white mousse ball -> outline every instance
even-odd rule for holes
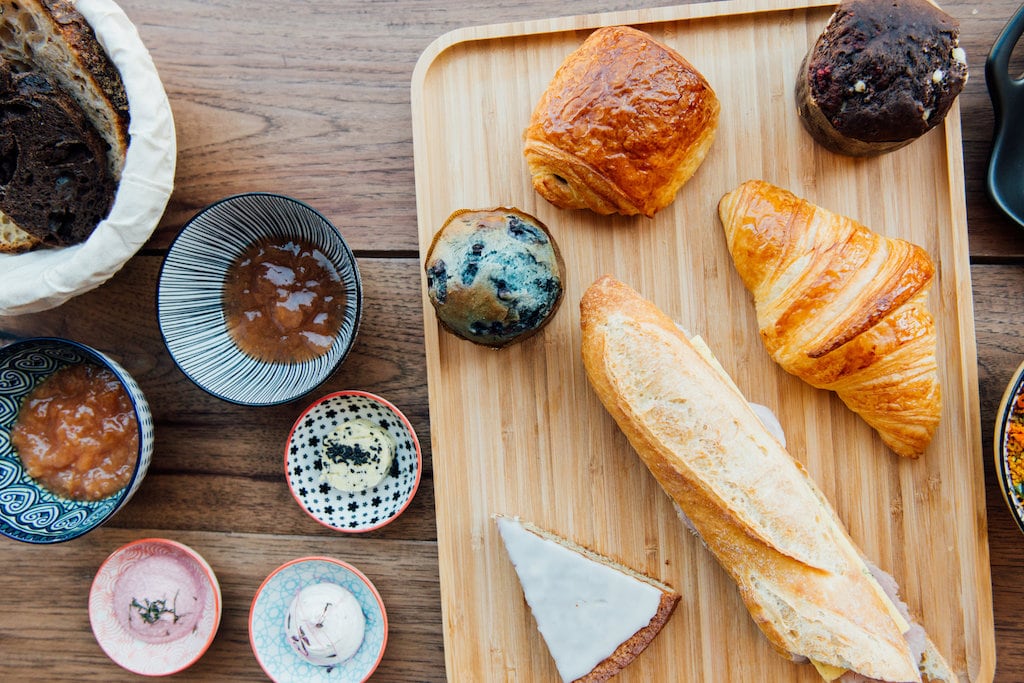
[[[289,643],[302,658],[317,666],[332,666],[340,664],[352,657],[358,650],[364,638],[366,619],[356,598],[345,588],[333,583],[318,583],[302,589],[293,600],[286,617],[285,629]]]

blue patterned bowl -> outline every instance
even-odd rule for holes
[[[325,395],[306,408],[293,425],[285,450],[285,477],[292,494],[302,509],[316,521],[332,529],[345,532],[367,532],[384,526],[398,517],[409,505],[417,491],[421,476],[422,455],[418,439],[410,422],[393,404],[376,395],[360,391],[344,391]],[[341,423],[355,419],[364,419],[382,427],[396,445],[391,471],[379,484],[358,492],[340,491],[323,480],[321,444]]]
[[[1024,533],[1024,361],[1014,372],[1004,392],[996,416],[993,445],[995,471],[1004,500],[1008,507],[1012,517],[1020,530]]]
[[[388,639],[388,620],[382,599],[373,584],[364,574],[348,563],[328,557],[307,557],[290,561],[272,572],[258,589],[251,606],[249,618],[249,634],[250,644],[260,666],[274,683],[357,683],[367,680],[381,662]],[[286,640],[285,617],[293,599],[304,587],[322,582],[336,583],[351,592],[359,603],[366,621],[364,638],[357,652],[348,660],[336,666],[324,667],[311,664],[295,652]]]
[[[0,349],[0,533],[19,541],[40,544],[63,542],[80,536],[101,525],[125,505],[140,485],[151,461],[154,441],[153,422],[148,405],[137,383],[119,364],[104,354],[83,344],[59,338],[32,338],[15,342]],[[16,420],[23,398],[44,379],[62,367],[84,362],[99,364],[114,373],[126,390],[134,408],[139,428],[139,451],[135,468],[128,484],[112,496],[96,501],[75,501],[51,493],[28,475],[11,443],[10,432]]]
[[[171,245],[160,272],[157,297],[159,328],[171,357],[184,374],[200,388],[217,397],[236,404],[254,406],[274,405],[289,402],[315,389],[341,365],[354,343],[362,314],[362,286],[355,257],[338,230],[321,214],[298,200],[276,194],[250,193],[225,198],[200,211],[185,225]],[[259,360],[243,352],[231,338],[226,325],[222,299],[225,280],[230,266],[253,243],[268,236],[301,239],[316,245],[338,271],[347,294],[342,324],[328,352],[304,362],[278,363]]]

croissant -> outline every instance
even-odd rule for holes
[[[563,62],[536,106],[524,135],[524,151],[537,193],[559,208],[588,208],[600,214],[644,215],[650,217],[673,201],[678,189],[693,175],[709,151],[718,123],[719,101],[705,78],[677,52],[643,32],[622,25],[598,29]]]
[[[941,416],[941,391],[937,367],[935,322],[926,301],[935,266],[923,248],[906,241],[882,236],[855,221],[816,206],[779,187],[757,180],[746,182],[720,199],[719,213],[737,271],[754,298],[761,337],[771,357],[788,372],[819,388],[831,390],[878,432],[884,442],[900,456],[919,457],[930,442]]]

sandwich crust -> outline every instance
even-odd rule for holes
[[[558,598],[566,600],[560,607],[567,607],[574,613],[561,615],[566,619],[557,629],[551,620],[541,625],[541,614],[534,612],[543,636],[564,680],[574,676],[573,683],[596,683],[614,677],[648,647],[665,625],[681,598],[680,594],[666,584],[608,557],[527,521],[502,515],[494,515],[502,534],[525,535],[530,534],[547,542],[540,547],[547,549],[562,547],[579,560],[570,572],[560,572],[553,566],[544,567],[544,553],[536,551],[530,560],[524,561],[526,554],[521,550],[514,555],[506,539],[506,544],[532,611],[539,607],[551,608],[558,600],[552,602],[536,588],[545,584],[547,591],[565,589],[567,573],[572,584],[584,588],[579,594],[566,595],[559,593]],[[551,633],[555,631],[579,630],[614,631],[616,624],[604,623],[605,619],[595,620],[594,606],[599,604],[604,617],[610,617],[609,607],[624,607],[628,598],[608,587],[600,577],[608,570],[624,576],[633,582],[645,584],[659,595],[648,622],[618,644],[613,651],[582,675],[571,663],[566,670],[557,658],[567,654],[569,649],[559,637],[554,642],[562,643],[560,652],[552,649],[551,635],[563,636],[567,633]],[[593,641],[584,638],[573,643],[577,648],[584,642],[588,647]],[[527,587],[524,577],[530,577],[533,593]],[[585,615],[590,615],[587,621],[575,621]],[[582,600],[589,608],[573,601]],[[605,647],[607,640],[595,647]],[[596,589],[604,584],[606,591]],[[587,666],[594,660],[587,658]]]
[[[578,679],[576,683],[598,683],[609,679],[615,676],[636,659],[638,655],[646,649],[662,629],[672,614],[680,599],[680,595],[673,593],[663,593],[659,605],[658,609],[650,623],[621,644],[611,655],[601,662],[587,675]]]

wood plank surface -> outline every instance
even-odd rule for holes
[[[702,335],[749,399],[773,408],[787,432],[791,452],[821,486],[869,557],[900,580],[904,597],[964,680],[991,680],[995,666],[987,542],[976,533],[985,515],[974,337],[959,121],[955,111],[943,128],[899,152],[864,161],[826,153],[803,131],[791,99],[800,61],[832,12],[832,6],[741,1],[467,30],[442,38],[422,57],[412,84],[421,252],[452,210],[511,205],[537,216],[550,228],[566,259],[565,303],[543,333],[496,353],[439,332],[428,301],[424,300],[441,584],[448,672],[457,681],[480,672],[490,681],[514,672],[529,679],[550,678],[555,670],[519,597],[521,591],[491,518],[496,513],[521,516],[675,586],[686,598],[648,652],[621,674],[621,680],[815,680],[815,670],[780,660],[754,626],[730,580],[686,527],[588,387],[579,354],[579,296],[598,276],[609,272],[635,287],[691,332]],[[716,214],[717,199],[748,178],[764,178],[890,235],[922,244],[936,261],[938,274],[931,301],[940,337],[940,371],[945,407],[940,429],[920,461],[900,460],[832,394],[812,389],[771,362],[761,346],[753,305],[734,270]],[[535,195],[522,154],[522,136],[532,109],[557,67],[594,25],[635,25],[678,50],[706,76],[722,102],[719,129],[707,160],[670,205],[653,219],[598,216],[588,211],[561,211]],[[731,642],[735,657],[707,657],[722,642]]]
[[[155,59],[175,114],[179,146],[176,188],[159,230],[144,250],[104,286],[49,312],[0,320],[0,344],[23,336],[56,334],[99,346],[119,359],[140,382],[156,415],[158,439],[152,472],[135,499],[102,530],[67,544],[39,549],[0,538],[0,681],[139,681],[104,656],[92,636],[85,611],[88,587],[103,557],[122,543],[146,536],[163,536],[190,544],[208,557],[224,588],[224,619],[211,649],[195,666],[173,678],[185,681],[265,681],[248,645],[246,617],[255,589],[274,566],[296,557],[325,553],[354,563],[376,582],[388,609],[391,632],[388,648],[373,681],[460,681],[445,670],[432,458],[419,261],[410,85],[418,58],[440,36],[457,29],[673,4],[630,0],[516,0],[500,3],[470,3],[448,0],[315,0],[287,5],[264,1],[120,0]],[[411,507],[394,524],[362,537],[340,535],[315,525],[293,504],[278,468],[286,430],[305,402],[257,410],[232,406],[202,394],[173,366],[157,333],[154,302],[156,275],[169,241],[196,209],[225,195],[250,190],[282,191],[312,204],[336,223],[356,250],[367,293],[366,315],[354,355],[322,389],[366,389],[390,398],[410,417],[424,448],[425,476]],[[1024,542],[999,495],[991,464],[991,437],[996,404],[1024,353],[1019,321],[1024,310],[1024,233],[997,212],[984,195],[984,176],[994,121],[981,67],[990,45],[1020,2],[951,0],[941,4],[959,20],[973,76],[959,99],[978,362],[977,366],[988,528],[972,532],[990,543],[998,681],[1018,682],[1024,661]],[[750,629],[741,608],[705,615],[708,620],[728,619],[735,629]],[[673,657],[720,657],[724,644],[707,653],[690,643]],[[509,660],[510,668],[495,680],[514,680],[517,661]],[[752,120],[750,135],[761,139],[760,124]],[[481,673],[467,680],[489,680]]]

